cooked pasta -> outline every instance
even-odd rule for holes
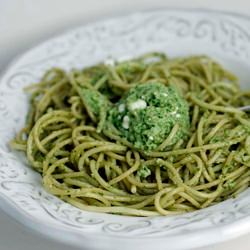
[[[137,216],[169,215],[191,211],[207,207],[235,196],[248,188],[250,177],[250,117],[238,107],[250,104],[250,91],[240,90],[237,78],[208,56],[197,56],[169,59],[166,55],[159,53],[150,53],[134,59],[120,62],[103,63],[80,70],[65,71],[56,67],[46,72],[39,83],[26,87],[25,91],[30,92],[30,108],[25,126],[11,143],[12,148],[24,151],[31,166],[41,174],[44,187],[49,192],[83,210]]]

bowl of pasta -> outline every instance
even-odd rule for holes
[[[0,81],[0,186],[1,208],[17,220],[43,235],[76,246],[83,246],[87,249],[154,249],[189,249],[208,245],[234,238],[250,231],[250,192],[248,188],[250,177],[250,115],[247,109],[241,108],[250,105],[249,67],[250,45],[250,18],[230,13],[202,10],[169,9],[137,13],[79,27],[49,40],[26,52],[8,67]]]

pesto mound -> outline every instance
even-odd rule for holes
[[[166,86],[160,83],[154,82],[149,83],[140,84],[129,90],[120,101],[111,108],[108,113],[108,120],[119,132],[121,137],[125,138],[134,145],[135,148],[142,150],[150,151],[155,149],[164,142],[170,133],[174,126],[174,125],[178,123],[179,127],[177,131],[167,146],[169,148],[181,139],[186,139],[190,125],[189,122],[189,117],[188,106],[185,100],[180,95],[174,87],[170,86]]]

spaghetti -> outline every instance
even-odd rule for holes
[[[12,148],[25,152],[32,167],[42,175],[43,184],[47,191],[83,210],[127,215],[144,216],[166,215],[186,212],[207,207],[239,194],[249,186],[250,175],[250,119],[247,113],[236,108],[250,103],[250,92],[240,90],[236,77],[207,56],[198,56],[170,59],[160,53],[151,53],[135,59],[112,64],[100,64],[81,70],[73,70],[67,74],[61,69],[53,68],[44,75],[39,83],[27,87],[26,91],[31,93],[29,110],[26,125],[11,143]],[[172,141],[182,124],[176,123],[163,141],[152,148],[144,150],[119,131],[119,127],[109,119],[110,111],[116,106],[123,113],[122,99],[136,86],[156,82],[168,87],[172,85],[187,104],[189,122],[187,135]],[[142,100],[132,107],[146,107]],[[123,129],[128,129],[126,122]]]

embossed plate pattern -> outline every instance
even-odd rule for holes
[[[1,199],[0,206],[14,218],[38,232],[58,240],[71,244],[97,250],[128,249],[139,249],[150,250],[157,246],[157,250],[170,249],[188,249],[206,245],[229,239],[250,231],[250,190],[246,191],[237,198],[229,200],[215,206],[195,212],[177,216],[149,218],[142,218],[121,216],[93,213],[82,211],[68,204],[49,194],[42,188],[40,176],[30,168],[22,155],[11,151],[8,146],[8,142],[23,125],[28,108],[27,96],[23,93],[22,88],[27,85],[38,80],[46,69],[55,66],[68,70],[72,68],[79,68],[96,63],[111,57],[118,59],[135,56],[148,51],[162,51],[172,56],[196,54],[207,54],[219,60],[241,78],[242,86],[246,88],[249,75],[250,61],[250,18],[221,12],[198,10],[162,10],[134,14],[80,27],[48,41],[27,52],[11,65],[2,77],[0,83],[0,195]]]

